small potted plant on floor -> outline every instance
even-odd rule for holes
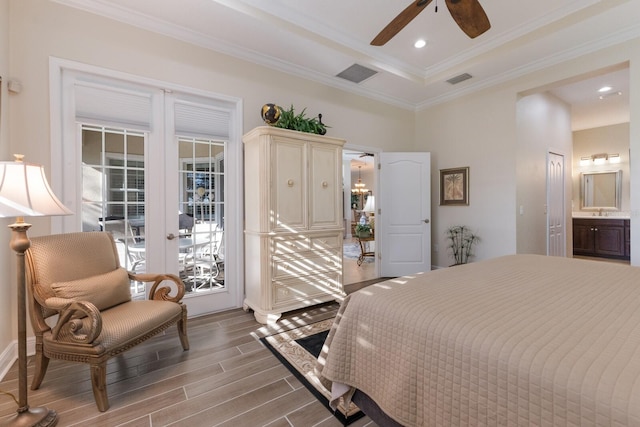
[[[371,236],[371,225],[366,223],[364,224],[360,224],[360,223],[356,225],[355,230],[356,236],[360,238],[367,238]]]
[[[451,266],[466,264],[471,256],[473,256],[472,251],[474,243],[475,244],[479,241],[479,237],[475,234],[466,226],[451,226],[446,231],[446,235],[449,242],[449,248],[453,257],[456,262]]]

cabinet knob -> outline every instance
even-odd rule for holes
[[[290,188],[291,187],[294,185],[294,181],[291,179],[290,178],[287,182],[287,184]]]
[[[328,186],[328,182],[327,181],[323,181],[322,183],[322,187],[325,188],[329,187]]]
[[[594,228],[594,231],[598,231],[598,229],[596,228]]]

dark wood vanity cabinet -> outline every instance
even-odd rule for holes
[[[603,219],[573,218],[573,251],[574,255],[592,256],[619,259],[630,259],[629,246],[629,242],[630,232],[628,219]]]

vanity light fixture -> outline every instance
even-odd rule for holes
[[[601,165],[607,163],[608,157],[609,156],[605,153],[600,153],[602,154],[594,154],[592,157],[594,165]]]
[[[616,164],[621,162],[621,159],[619,154],[609,154],[608,159],[610,164]]]
[[[616,164],[621,162],[620,155],[617,153],[608,154],[606,153],[597,153],[599,154],[594,154],[588,157],[581,157],[579,162],[580,166],[587,166],[591,164],[596,165],[602,165],[608,163],[612,164]]]
[[[609,91],[613,89],[612,88],[611,86],[605,86],[601,87],[598,91],[600,93],[604,93]]]

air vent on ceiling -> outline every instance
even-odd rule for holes
[[[461,82],[472,78],[472,76],[471,75],[467,73],[464,73],[457,76],[451,78],[447,80],[447,82],[453,85],[457,84]]]
[[[371,77],[378,72],[358,64],[354,64],[347,68],[335,76],[348,80],[355,83],[359,83]]]

